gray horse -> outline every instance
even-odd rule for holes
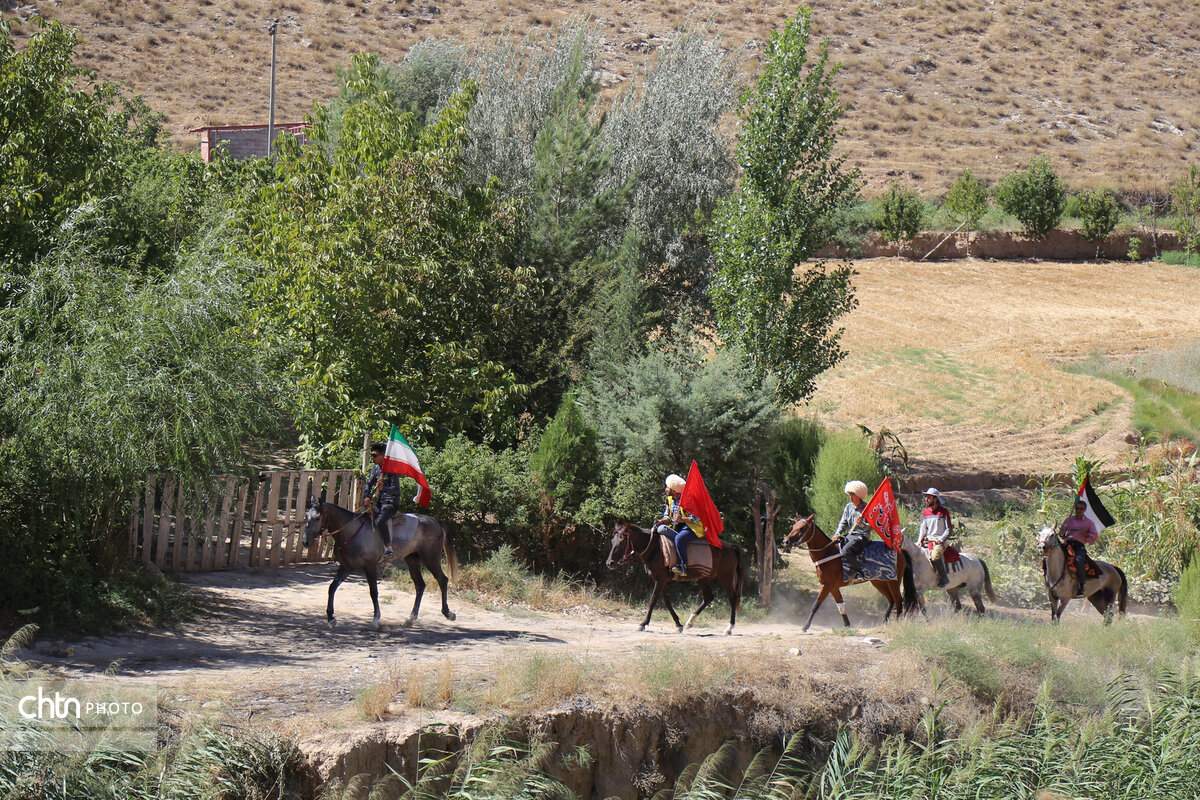
[[[1085,579],[1083,592],[1078,592],[1078,584],[1074,576],[1067,572],[1066,554],[1058,534],[1053,528],[1046,526],[1039,533],[1038,544],[1043,554],[1044,581],[1049,597],[1053,622],[1058,622],[1067,604],[1079,594],[1083,595],[1103,617],[1106,625],[1112,622],[1114,605],[1122,618],[1126,612],[1128,593],[1126,576],[1120,568],[1107,562],[1093,559],[1100,572],[1100,578]]]
[[[982,597],[984,591],[994,605],[997,601],[990,579],[990,573],[984,559],[961,550],[957,569],[947,570],[948,584],[945,588],[956,612],[964,609],[958,594],[965,587],[974,602],[976,611],[981,615],[985,613]],[[904,536],[903,547],[913,565],[918,608],[925,614],[924,592],[937,588],[938,575],[929,559],[927,551]]]
[[[373,527],[370,515],[363,513],[358,514],[334,504],[309,497],[303,546],[310,547],[323,532],[334,538],[334,554],[339,566],[329,589],[327,616],[330,628],[335,627],[334,596],[339,585],[353,572],[362,571],[367,579],[374,612],[371,628],[378,631],[381,617],[377,587],[379,562],[384,552],[383,541]],[[399,514],[391,520],[392,542],[395,554],[406,560],[414,584],[415,600],[411,615],[401,626],[410,627],[416,620],[426,584],[421,574],[422,564],[432,573],[441,590],[443,616],[452,621],[457,618],[447,605],[447,578],[441,567],[441,556],[444,549],[452,578],[457,574],[457,557],[448,533],[438,520],[427,515]]]

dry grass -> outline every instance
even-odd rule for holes
[[[851,427],[857,423],[894,430],[907,446],[915,471],[940,473],[1060,471],[1082,452],[1108,458],[1123,450],[1132,408],[1127,392],[1104,380],[1063,372],[1061,367],[1098,353],[1120,362],[1150,351],[1163,351],[1200,339],[1200,320],[1193,311],[1200,303],[1200,286],[1192,269],[1154,264],[1095,265],[1042,262],[948,262],[926,263],[878,259],[858,263],[855,284],[860,306],[845,319],[848,359],[822,378],[811,406],[827,424]]]
[[[455,680],[453,663],[448,659],[444,659],[438,664],[428,664],[414,665],[404,677],[404,693],[406,706],[413,708],[445,708],[450,706],[455,696]]]
[[[358,694],[355,701],[357,709],[362,716],[370,720],[380,720],[384,718],[392,700],[398,693],[403,682],[403,678],[399,665],[394,662],[388,662],[385,666],[383,677],[378,682],[365,686]]]
[[[843,145],[852,163],[862,168],[872,190],[894,178],[914,181],[928,194],[944,189],[964,167],[992,179],[1044,151],[1072,182],[1103,175],[1138,185],[1163,186],[1200,152],[1194,90],[1200,85],[1200,5],[1152,0],[1054,3],[1049,0],[990,4],[982,0],[935,2],[904,0],[812,0],[816,36],[830,38],[834,59],[846,64],[838,86],[849,108]],[[579,12],[576,3],[534,4],[526,0],[434,2],[326,2],[322,0],[180,0],[176,3],[87,0],[78,3],[38,4],[43,13],[77,26],[84,34],[83,59],[106,78],[123,80],[166,115],[173,135],[187,139],[186,129],[205,122],[246,123],[265,121],[270,48],[265,21],[279,15],[277,120],[298,119],[335,91],[335,68],[366,47],[396,62],[413,43],[429,36],[453,36],[469,41],[499,29],[542,30]],[[604,36],[603,67],[628,76],[644,56],[626,46],[654,35],[666,37],[687,18],[709,22],[731,46],[763,39],[796,9],[792,2],[651,4],[598,0],[586,6]],[[1030,136],[1030,130],[1002,120],[1032,105],[1052,120],[1074,112],[1097,124],[1104,135]],[[866,124],[881,119],[896,86],[915,90],[914,119],[899,129]],[[1148,126],[1161,116],[1183,134],[1158,134]],[[912,75],[903,71],[926,55],[934,64]],[[184,84],[199,74],[215,96]],[[943,103],[953,104],[957,113],[945,114]]]

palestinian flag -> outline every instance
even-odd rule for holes
[[[1095,526],[1098,533],[1106,528],[1115,524],[1115,520],[1102,504],[1098,496],[1090,484],[1090,474],[1085,476],[1077,494],[1078,500],[1084,502],[1087,507],[1084,513],[1084,517],[1090,519]]]
[[[724,530],[721,517],[708,492],[699,471],[697,463],[694,459],[687,476],[685,486],[679,500],[680,508],[698,518],[703,524],[705,537],[710,545],[718,548],[722,547],[718,536]]]
[[[877,531],[885,543],[891,548],[897,550],[901,549],[903,541],[896,500],[889,477],[884,479],[863,510],[862,517],[871,527]]]
[[[414,451],[395,425],[392,425],[381,468],[383,472],[400,474],[414,479],[419,486],[418,494],[413,498],[415,503],[427,508],[431,500],[431,493],[425,477],[421,469]]]

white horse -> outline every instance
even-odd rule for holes
[[[945,589],[956,612],[964,609],[958,594],[965,587],[974,602],[975,609],[981,616],[985,611],[981,595],[986,591],[987,596],[994,605],[997,601],[991,583],[989,570],[982,558],[960,550],[958,563],[946,563],[948,583]],[[913,566],[914,580],[917,593],[917,606],[925,614],[924,591],[937,589],[938,575],[928,556],[928,551],[905,536],[902,547]]]
[[[1071,599],[1077,597],[1077,581],[1067,570],[1067,557],[1057,532],[1047,525],[1039,533],[1038,544],[1044,556],[1043,563],[1044,581],[1051,605],[1052,621],[1057,622]],[[1103,561],[1092,559],[1101,572],[1100,577],[1086,580],[1082,594],[1104,618],[1106,625],[1112,622],[1114,600],[1121,616],[1125,616],[1128,592],[1126,576],[1120,568]]]

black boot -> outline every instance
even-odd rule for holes
[[[932,563],[938,576],[937,588],[944,588],[948,586],[949,581],[945,564],[942,559],[937,559]]]

